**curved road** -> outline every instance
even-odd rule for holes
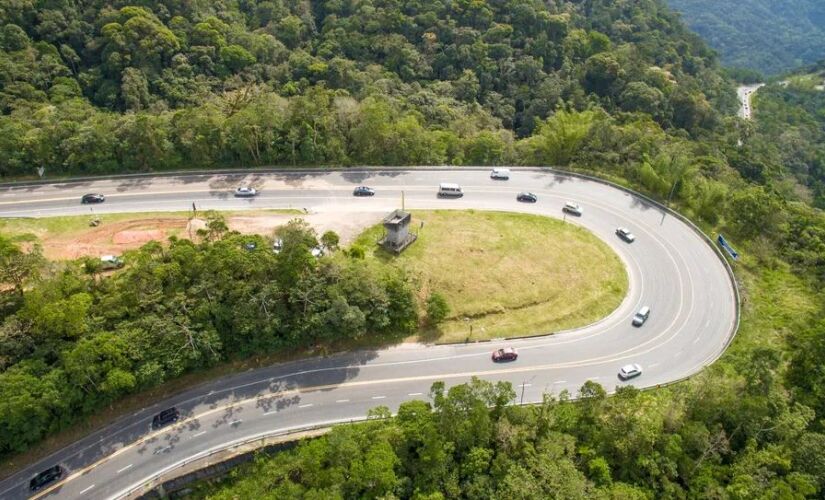
[[[105,192],[108,201],[93,208],[97,213],[191,209],[193,201],[201,209],[306,208],[313,212],[340,211],[385,213],[399,205],[403,189],[408,209],[476,209],[527,212],[561,218],[564,201],[575,200],[585,209],[582,217],[566,217],[568,222],[584,226],[608,243],[626,263],[629,279],[629,294],[613,314],[589,327],[541,338],[458,345],[405,344],[381,350],[363,351],[282,364],[229,377],[191,390],[162,403],[147,402],[147,408],[121,420],[0,483],[0,498],[26,498],[28,480],[34,473],[58,462],[69,470],[68,478],[42,494],[50,498],[114,498],[123,496],[155,474],[175,467],[181,461],[256,435],[281,432],[329,422],[363,418],[369,408],[384,404],[394,411],[403,400],[426,399],[431,384],[440,379],[451,385],[467,382],[473,375],[491,381],[510,380],[524,402],[539,402],[545,392],[557,393],[566,389],[575,394],[584,382],[591,379],[611,390],[620,385],[616,371],[626,363],[639,363],[644,369],[642,376],[629,382],[642,388],[670,382],[696,373],[720,356],[735,331],[737,320],[736,294],[723,262],[707,242],[689,226],[640,197],[601,183],[538,169],[514,169],[510,181],[492,181],[487,170],[336,171],[330,172],[139,177],[0,188],[0,217],[87,214],[90,207],[78,204],[82,193]],[[152,433],[150,426],[153,413],[174,404],[188,417],[178,425]],[[521,355],[516,362],[496,365],[490,361],[490,351],[505,344],[518,347]],[[461,183],[466,195],[460,199],[437,199],[438,182]],[[230,190],[243,181],[261,189],[260,196],[251,200],[233,198]],[[641,328],[631,327],[630,316],[641,304],[651,306],[650,320]],[[353,198],[350,190],[360,183],[377,189],[373,198]],[[630,245],[615,237],[615,227],[626,226],[638,236]],[[514,196],[523,189],[537,193],[539,201],[534,204],[517,203]]]

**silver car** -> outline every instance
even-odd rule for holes
[[[258,193],[256,189],[251,187],[238,187],[235,191],[235,197],[255,197]]]
[[[628,364],[621,368],[618,374],[619,378],[623,380],[627,380],[641,375],[642,371],[642,367],[638,364]]]

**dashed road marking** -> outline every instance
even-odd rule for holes
[[[553,382],[556,384],[563,384],[568,382],[565,380],[560,380]]]
[[[133,466],[133,464],[130,464],[116,471],[118,474],[126,470],[127,470]]]
[[[208,432],[206,431],[201,431],[191,436],[191,438],[195,438],[205,434]]]
[[[385,396],[373,396],[372,399],[375,400],[384,399],[387,397]]]
[[[424,394],[420,392],[415,392],[417,393],[408,393],[408,396],[419,396]]]
[[[90,486],[81,491],[80,492],[81,495],[87,492],[96,486],[94,484]]]
[[[243,422],[242,421],[241,419],[237,419],[230,422],[230,425],[235,426],[236,426]]]
[[[340,400],[336,400],[336,403],[345,403],[350,401],[347,399],[342,399]]]
[[[298,408],[305,408],[313,406],[312,402],[307,404],[303,404],[298,406]]]

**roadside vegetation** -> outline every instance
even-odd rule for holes
[[[436,325],[422,316],[420,338],[437,342],[457,342],[548,333],[590,324],[606,316],[620,304],[627,291],[627,278],[623,263],[607,245],[588,231],[576,225],[541,216],[496,212],[443,210],[439,211],[414,211],[411,226],[418,234],[416,242],[397,257],[374,245],[384,230],[380,224],[366,231],[354,244],[366,249],[367,256],[400,268],[416,282],[421,313],[427,310],[425,303],[433,292],[442,295],[450,311]]]

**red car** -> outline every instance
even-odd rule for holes
[[[494,362],[505,361],[513,361],[517,359],[518,353],[516,349],[511,347],[499,349],[492,353],[492,359]]]

